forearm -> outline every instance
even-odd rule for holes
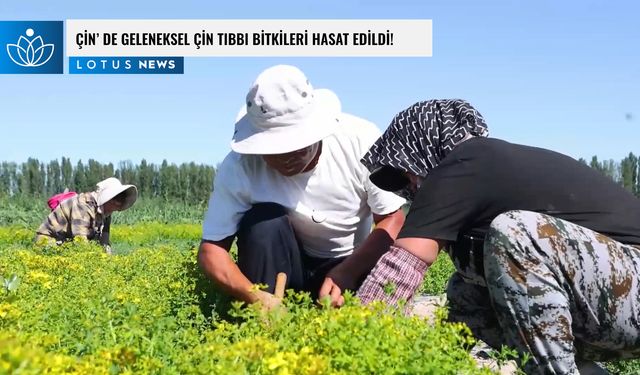
[[[338,266],[351,275],[352,275],[355,280],[358,280],[368,273],[372,269],[379,259],[389,248],[394,242],[388,232],[382,229],[376,228],[371,233],[362,245],[357,249],[346,259]]]
[[[375,228],[370,234],[362,245],[357,248],[352,255],[347,258],[340,266],[355,278],[359,279],[368,273],[375,265],[382,255],[387,252],[397,236],[404,222],[404,215],[400,210],[379,220]]]
[[[236,299],[248,303],[252,303],[257,301],[256,293],[252,292],[254,286],[240,270],[229,254],[227,250],[222,247],[203,242],[198,253],[198,261],[201,268],[207,277],[213,281],[216,285],[226,293]]]
[[[100,239],[100,244],[104,246],[110,246],[110,233],[108,232],[103,232]]]
[[[100,243],[104,246],[106,246],[111,245],[110,240],[110,232],[111,216],[110,216],[105,219],[100,240]]]
[[[429,266],[435,262],[437,258],[440,248],[446,247],[446,241],[439,241],[425,238],[401,238],[396,241],[394,245],[414,255]]]

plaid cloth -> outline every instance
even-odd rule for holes
[[[369,274],[356,294],[364,305],[377,300],[381,300],[391,305],[395,305],[402,300],[410,302],[418,288],[422,284],[423,278],[428,266],[425,262],[401,247],[391,246],[389,251],[381,257],[377,264]]]
[[[97,240],[103,245],[109,245],[109,234],[111,218],[110,216],[106,218],[99,211],[95,195],[92,191],[88,193],[82,193],[74,197],[65,200],[55,209],[50,213],[36,232],[35,242],[45,241],[50,243],[55,242],[62,242],[71,240],[75,237],[81,237],[91,240]]]

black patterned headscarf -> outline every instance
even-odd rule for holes
[[[487,126],[481,114],[466,101],[458,99],[434,100],[418,102],[397,114],[385,132],[370,148],[361,161],[372,173],[371,180],[382,189],[392,191],[400,190],[407,185],[408,180],[404,176],[404,172],[408,172],[424,178],[456,146],[470,137],[486,137],[488,133]]]

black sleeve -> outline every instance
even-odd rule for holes
[[[403,227],[398,238],[405,238],[412,237],[451,241],[456,241],[459,234],[467,229],[473,220],[481,211],[483,200],[482,187],[478,186],[477,176],[466,166],[464,160],[456,160],[454,163],[434,169],[424,180],[410,208]]]
[[[110,245],[110,232],[111,216],[109,216],[104,220],[103,229],[101,235],[100,241],[101,245]]]

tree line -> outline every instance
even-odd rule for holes
[[[166,200],[177,200],[193,203],[206,203],[212,188],[215,171],[213,166],[193,163],[171,164],[165,160],[159,165],[142,160],[139,164],[134,164],[130,161],[121,161],[115,167],[113,163],[104,164],[92,159],[85,162],[79,161],[74,165],[69,158],[64,157],[57,159],[46,163],[31,157],[24,163],[6,162],[0,163],[0,196],[20,196],[45,198],[68,189],[72,191],[83,192],[95,190],[97,182],[109,177],[116,177],[126,184],[133,184],[137,186],[140,198],[160,198]]]
[[[629,155],[618,162],[611,160],[605,160],[599,161],[597,157],[594,155],[589,163],[584,159],[578,159],[582,162],[603,173],[632,193],[636,196],[640,197],[640,180],[639,176],[640,172],[639,157],[630,152]]]
[[[60,161],[56,159],[46,163],[32,157],[20,164],[13,162],[1,162],[0,167],[0,196],[47,197],[60,192],[67,188],[73,191],[82,192],[94,190],[96,183],[108,177],[116,176],[124,183],[136,185],[141,197],[150,198],[160,198],[166,200],[176,200],[193,203],[206,203],[212,188],[212,182],[215,176],[215,167],[207,165],[194,163],[170,164],[165,160],[158,166],[143,159],[138,165],[128,161],[120,161],[116,167],[111,163],[106,164],[90,159],[85,163],[80,160],[73,166],[69,158],[62,157]],[[640,197],[640,168],[638,156],[631,153],[619,162],[612,160],[598,160],[597,156],[593,156],[589,162],[582,158],[578,160],[603,173],[636,195]]]

